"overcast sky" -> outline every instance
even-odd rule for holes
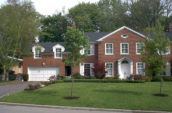
[[[54,13],[61,12],[63,8],[64,10],[65,8],[65,12],[70,8],[78,4],[78,3],[87,2],[94,3],[100,1],[98,0],[31,0],[33,3],[35,7],[38,12],[44,15],[52,15]],[[0,3],[1,5],[5,3],[7,1],[5,0],[0,0]]]

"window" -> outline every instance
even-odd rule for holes
[[[145,74],[144,69],[145,71],[145,64],[142,62],[137,62],[136,65],[136,74],[140,75],[144,75]]]
[[[143,50],[144,46],[144,43],[139,42],[137,43],[136,44],[136,54],[140,55]]]
[[[108,55],[113,55],[113,44],[111,43],[106,43],[105,46],[105,54]]]
[[[127,43],[121,43],[120,48],[121,54],[129,54],[129,44]]]
[[[35,58],[41,58],[41,49],[42,48],[39,47],[35,48]]]
[[[123,38],[128,38],[128,35],[124,34],[120,36]]]
[[[89,46],[91,47],[87,48],[89,49],[85,49],[85,54],[88,55],[94,55],[95,54],[94,51],[95,53],[94,49],[95,51],[95,46],[93,44]]]
[[[61,48],[56,48],[56,58],[62,58],[62,52]]]
[[[93,64],[91,63],[85,63],[84,66],[84,74],[85,76],[89,76],[93,75]]]
[[[111,62],[105,64],[106,68],[106,76],[112,76],[113,74],[113,63],[109,63]]]

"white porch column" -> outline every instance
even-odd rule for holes
[[[84,63],[80,63],[80,75],[84,76]]]
[[[171,66],[169,62],[167,62],[166,65],[166,76],[171,76]]]
[[[133,62],[131,60],[130,65],[130,71],[132,75],[133,73]]]

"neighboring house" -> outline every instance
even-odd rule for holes
[[[78,67],[73,67],[73,73],[79,73],[83,76],[94,76],[94,71],[93,73],[94,65],[99,62],[104,62],[105,66],[107,73],[106,72],[106,77],[112,77],[116,75],[118,75],[120,79],[124,79],[128,78],[131,74],[138,75],[144,75],[145,73],[145,65],[143,61],[142,63],[141,56],[141,52],[144,46],[144,40],[145,42],[146,38],[144,35],[125,26],[124,26],[110,33],[102,32],[90,32],[85,34],[88,38],[90,42],[90,48],[87,50],[80,50],[81,54],[88,53],[86,58],[83,62],[82,61]],[[32,55],[24,57],[23,60],[23,71],[24,73],[29,75],[29,81],[47,81],[50,76],[55,75],[69,76],[72,74],[71,71],[71,67],[67,65],[64,64],[64,60],[67,53],[65,50],[63,43],[37,43],[32,46]],[[166,55],[167,61],[167,65],[165,74],[167,75],[171,75],[171,62],[172,58],[170,54],[171,52],[171,48],[170,50]],[[167,33],[168,37],[172,37],[172,33]]]

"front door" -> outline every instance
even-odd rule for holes
[[[66,76],[70,76],[72,73],[72,71],[71,66],[65,66],[65,74]]]
[[[122,60],[124,61],[121,61],[120,71],[121,69],[121,75],[120,75],[122,79],[127,79],[130,75],[131,74],[130,67],[130,62],[126,60]]]

